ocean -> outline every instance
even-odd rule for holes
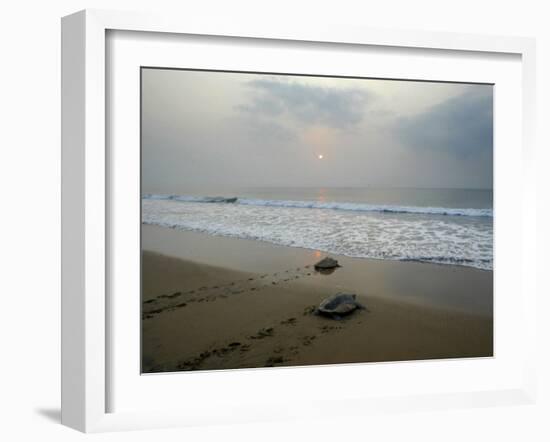
[[[256,188],[225,190],[221,195],[208,192],[184,192],[172,194],[143,194],[142,199],[142,223],[217,235],[263,241],[279,245],[312,249],[351,257],[425,262],[473,267],[484,270],[493,270],[493,190],[478,189],[340,188]]]

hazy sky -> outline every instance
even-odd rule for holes
[[[211,72],[143,69],[142,76],[142,179],[144,192],[185,193],[206,188],[221,193],[227,188],[280,186],[303,187],[316,186],[435,187],[492,188],[493,107],[492,86],[457,84]]]

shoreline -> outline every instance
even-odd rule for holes
[[[470,313],[492,316],[493,310],[493,271],[457,265],[364,258],[351,258],[344,255],[330,254],[343,265],[341,271],[335,273],[331,281],[336,289],[341,285],[359,286],[366,283],[381,296],[407,302]],[[319,261],[326,253],[317,250],[277,245],[262,241],[211,235],[189,231],[185,231],[153,225],[142,225],[141,233],[142,249],[181,259],[243,272],[262,273],[286,269],[286,267],[300,266]]]
[[[455,266],[337,257],[343,267],[328,275],[315,272],[312,265],[320,259],[316,252],[266,244],[251,244],[245,240],[217,237],[150,226],[142,226],[142,372],[147,373],[178,371],[314,365],[478,357],[492,357],[493,351],[492,272]],[[359,310],[339,321],[314,315],[312,311],[324,298],[338,291],[357,294],[357,300],[369,309]]]
[[[485,272],[494,272],[493,268],[489,269],[461,264],[432,261],[412,258],[408,259],[398,259],[384,258],[368,257],[352,256],[324,251],[318,250],[314,248],[310,248],[298,246],[278,244],[262,239],[254,239],[244,238],[219,234],[212,234],[195,230],[186,230],[171,226],[167,226],[151,223],[144,223],[141,225],[159,229],[181,232],[185,234],[196,235],[207,237],[243,241],[255,244],[261,243],[278,248],[285,248],[296,249],[304,251],[310,251],[319,252],[325,255],[336,256],[351,259],[355,259],[375,261],[391,261],[403,263],[411,263],[426,264],[438,266],[451,266],[470,269]]]

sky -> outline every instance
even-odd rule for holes
[[[185,193],[253,187],[408,187],[434,188],[493,188],[493,87],[485,85],[367,79],[150,69],[142,69],[142,191],[157,193]]]

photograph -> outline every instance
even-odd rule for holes
[[[297,73],[249,72],[140,67],[141,220],[141,374],[309,366],[493,357],[494,342],[493,249],[493,84],[337,76]]]

